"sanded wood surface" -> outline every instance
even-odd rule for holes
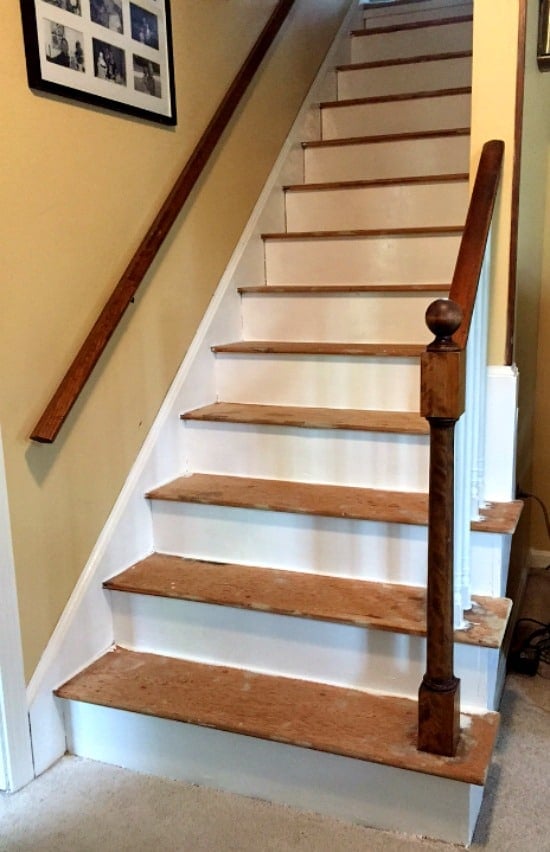
[[[108,653],[56,691],[58,697],[80,701],[280,742],[479,785],[484,784],[498,727],[498,713],[463,716],[463,730],[456,758],[444,758],[420,752],[416,748],[416,702],[407,698],[385,696],[319,683],[255,673],[250,671],[187,661],[117,648]]]
[[[436,236],[457,235],[463,232],[463,225],[448,225],[444,226],[393,228],[369,229],[332,230],[318,231],[303,231],[266,233],[261,235],[263,240],[278,240],[283,241],[329,239],[393,237]]]
[[[378,343],[350,343],[311,341],[238,341],[229,343],[211,346],[213,352],[218,353],[304,355],[384,357],[390,357],[419,358],[426,347],[422,344]]]
[[[154,220],[58,387],[30,436],[32,440],[44,443],[53,442],[112,336],[191,193],[269,49],[275,39],[296,0],[279,0],[266,24],[231,84]]]
[[[309,483],[196,473],[189,476],[180,477],[147,493],[147,497],[158,500],[216,505],[303,514],[419,525],[427,523],[427,494],[415,492],[403,492]]]
[[[465,50],[465,51],[448,52],[436,54],[429,54],[406,57],[393,58],[368,62],[350,63],[337,66],[336,70],[343,72],[351,72],[386,67],[433,62],[466,58],[473,57],[472,51]]]
[[[450,24],[459,24],[473,21],[473,15],[448,17],[411,22],[366,29],[367,30],[356,30],[352,31],[352,36],[357,37],[382,34],[388,34],[394,32],[444,26]]]
[[[155,553],[103,584],[105,588],[115,591],[199,602],[346,624],[411,635],[426,636],[426,594],[424,588],[269,568],[213,562]],[[455,642],[497,648],[501,645],[511,606],[509,599],[475,596],[473,608],[465,614],[466,628],[454,632]]]
[[[461,87],[405,93],[374,96],[323,102],[319,105],[321,109],[332,108],[330,109],[381,103],[397,102],[429,98],[447,97],[467,94],[471,94],[471,86]]]
[[[469,136],[471,131],[469,127],[461,127],[436,130],[392,133],[386,134],[379,134],[367,136],[360,136],[346,137],[324,140],[317,140],[305,141],[301,143],[304,149],[313,148],[321,148],[350,145],[381,144],[388,142],[405,141],[422,139],[445,138],[452,137]]]
[[[284,190],[288,192],[309,192],[348,189],[359,189],[377,187],[411,185],[419,185],[439,183],[466,182],[469,177],[468,173],[455,173],[451,174],[442,174],[398,177],[368,180],[340,181],[317,183],[304,183],[285,186]]]
[[[291,294],[298,295],[303,293],[326,294],[373,293],[396,293],[400,294],[407,293],[444,293],[449,291],[451,284],[435,284],[402,283],[398,284],[320,284],[316,285],[298,284],[266,284],[237,287],[239,294],[255,294],[270,295]]]
[[[148,492],[146,496],[151,499],[284,512],[418,525],[426,525],[428,518],[428,498],[426,493],[392,491],[279,480],[268,480],[242,477],[195,473],[189,476],[180,477]],[[513,533],[523,506],[520,500],[510,503],[492,503],[483,509],[483,519],[471,523],[471,529],[489,532]]]
[[[429,427],[426,419],[414,412],[375,411],[355,409],[335,409],[329,408],[267,405],[242,403],[219,402],[181,414],[182,420],[206,421],[324,429],[329,429],[423,435],[428,435]]]

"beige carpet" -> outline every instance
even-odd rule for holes
[[[390,834],[246,798],[141,775],[78,758],[67,757],[25,789],[12,796],[0,795],[0,852],[99,852],[173,852],[354,852],[453,849],[447,844]],[[508,677],[501,707],[502,724],[472,849],[494,852],[550,852],[550,778],[547,765],[550,754],[550,679],[512,675]],[[524,611],[536,618],[543,618],[539,585],[529,612],[529,590]],[[536,580],[549,588],[549,571]],[[550,678],[550,671],[539,670]]]

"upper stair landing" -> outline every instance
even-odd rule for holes
[[[472,15],[458,15],[443,20],[435,19],[402,24],[387,24],[383,26],[353,31],[351,42],[351,63],[357,63],[399,59],[429,54],[437,54],[471,50],[472,40]]]

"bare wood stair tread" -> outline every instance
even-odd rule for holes
[[[147,492],[146,497],[157,500],[291,513],[402,524],[426,525],[428,518],[428,497],[426,493],[393,491],[345,486],[197,473],[193,473],[164,484]],[[512,503],[490,503],[483,511],[482,520],[472,524],[473,529],[489,532],[514,533],[523,503],[519,500]]]
[[[430,433],[427,421],[416,412],[384,411],[374,411],[355,409],[343,409],[222,402],[218,402],[182,414],[181,419],[188,420],[281,426],[314,429],[329,429],[423,435]]]
[[[444,26],[450,24],[455,24],[468,23],[473,21],[473,15],[462,15],[460,16],[432,19],[371,28],[358,30],[353,30],[351,34],[354,37],[359,37],[382,34],[387,34],[395,32]]]
[[[332,139],[321,139],[301,142],[303,149],[334,147],[349,145],[371,144],[401,141],[469,136],[471,131],[469,127],[460,127],[435,130],[404,132],[363,136],[343,137]]]
[[[338,66],[335,70],[345,72],[352,72],[356,71],[387,67],[407,65],[428,62],[452,60],[466,58],[471,58],[474,53],[470,50],[462,50],[464,51],[447,52],[436,54],[430,54],[418,55],[410,57],[401,57],[375,61],[343,64]]]
[[[319,105],[321,109],[330,108],[339,108],[380,103],[400,102],[401,101],[445,97],[467,94],[472,92],[471,86],[461,86],[463,87],[450,88],[435,90],[431,90],[384,95],[349,99],[337,100],[323,102]]]
[[[298,295],[306,293],[321,294],[377,293],[428,293],[435,292],[440,293],[450,290],[450,283],[438,284],[399,283],[394,285],[390,284],[328,284],[324,285],[290,284],[281,284],[277,285],[267,284],[237,287],[237,291],[242,294],[282,295],[280,294]]]
[[[154,553],[103,584],[109,590],[213,604],[346,624],[411,635],[426,636],[426,594],[424,588],[261,567],[204,561],[177,556]],[[476,596],[472,610],[464,614],[468,628],[455,631],[455,642],[497,648],[501,645],[511,606],[509,599]]]
[[[463,232],[463,225],[448,225],[444,226],[432,226],[393,228],[310,231],[278,232],[262,234],[262,239],[266,241],[271,240],[304,240],[362,238],[424,236],[436,236],[459,235]]]
[[[361,343],[302,341],[237,341],[229,343],[211,346],[212,351],[216,353],[298,355],[349,356],[377,357],[419,357],[426,348],[424,344],[376,343]]]
[[[488,713],[463,716],[463,730],[457,754],[454,758],[445,758],[418,751],[416,747],[417,706],[415,701],[312,682],[115,648],[55,691],[59,697],[241,734],[341,755],[479,785],[484,784],[498,726],[498,713]]]
[[[453,173],[432,175],[410,176],[368,180],[339,181],[319,183],[306,183],[284,186],[284,192],[301,192],[340,189],[356,189],[402,185],[420,185],[459,182],[466,182],[469,178],[468,173]]]

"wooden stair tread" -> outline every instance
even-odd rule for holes
[[[449,174],[411,176],[366,180],[340,181],[317,183],[306,183],[284,186],[284,192],[294,192],[321,191],[340,189],[356,189],[402,185],[417,185],[459,182],[466,182],[469,178],[468,173],[455,173]]]
[[[279,232],[265,233],[261,235],[264,241],[273,240],[289,241],[296,240],[326,239],[359,238],[433,236],[460,235],[463,230],[463,225],[447,225],[445,226],[432,226],[393,228],[310,231]]]
[[[290,481],[196,473],[188,476],[183,476],[150,491],[146,496],[151,499],[227,506],[231,507],[345,518],[359,520],[374,520],[392,523],[401,523],[421,525],[427,523],[427,494],[415,492],[402,492]]]
[[[373,411],[356,409],[343,409],[222,402],[218,402],[182,414],[180,419],[187,420],[238,423],[306,428],[311,429],[330,429],[424,435],[430,433],[427,421],[416,412]]]
[[[358,30],[353,30],[351,34],[354,37],[362,37],[372,35],[387,34],[395,32],[443,26],[450,24],[455,24],[468,23],[473,21],[473,15],[462,15],[451,17],[437,18],[418,21]]]
[[[269,284],[246,286],[237,287],[237,291],[241,294],[254,294],[271,295],[292,294],[297,295],[306,293],[319,294],[377,293],[415,293],[446,292],[450,290],[450,283],[436,284],[401,283],[399,284],[324,284],[315,285],[301,284],[281,284],[277,285]]]
[[[471,94],[471,86],[462,86],[462,87],[401,93],[330,101],[323,102],[319,105],[321,109],[332,108],[340,108],[381,103],[399,102],[401,101],[445,97],[467,94]]]
[[[459,128],[450,128],[438,130],[434,130],[378,134],[366,136],[343,137],[332,139],[325,139],[306,141],[302,142],[302,148],[306,149],[311,148],[318,148],[351,145],[379,143],[425,139],[469,136],[471,131],[469,127],[461,127]]]
[[[305,341],[238,341],[229,343],[211,346],[212,351],[216,353],[257,354],[282,354],[344,356],[385,357],[420,357],[427,347],[423,344],[379,343],[352,343]]]
[[[178,556],[155,553],[103,584],[108,590],[192,601],[346,624],[411,635],[426,636],[425,608],[426,594],[423,588],[333,576],[191,559]],[[497,648],[501,645],[511,606],[511,600],[478,596],[474,598],[475,607],[464,615],[469,628],[455,631],[455,642]]]
[[[406,57],[393,58],[375,61],[344,64],[337,66],[336,70],[342,72],[350,72],[380,68],[413,64],[437,61],[442,61],[466,58],[471,58],[474,53],[470,50],[463,50],[465,51],[448,52],[437,54],[429,54]]]
[[[498,713],[463,716],[463,729],[457,754],[454,758],[441,757],[418,751],[416,747],[417,704],[410,699],[373,694],[335,686],[143,653],[115,648],[55,691],[58,697],[95,704],[303,747],[480,785],[484,784],[498,726]]]
[[[212,505],[343,518],[354,520],[367,520],[401,524],[427,525],[428,515],[428,497],[426,493],[393,491],[346,486],[195,473],[190,475],[179,477],[147,492],[146,496],[151,499]],[[510,503],[491,503],[482,511],[482,520],[471,523],[473,530],[510,534],[514,532],[523,505],[520,500]]]

